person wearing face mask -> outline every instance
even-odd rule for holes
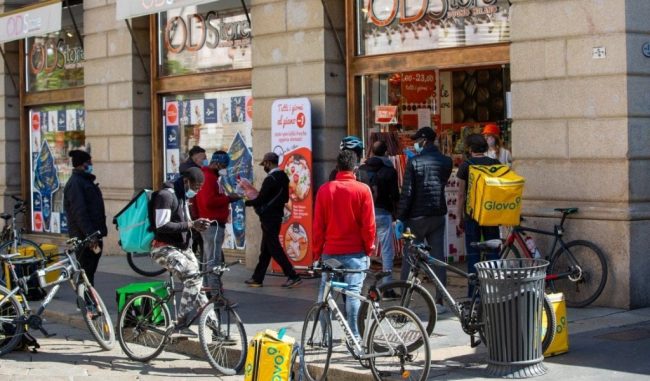
[[[259,215],[262,231],[262,237],[259,260],[251,278],[244,282],[251,287],[262,287],[266,272],[272,258],[280,265],[287,280],[281,287],[291,288],[300,284],[302,280],[293,267],[282,247],[279,238],[280,231],[284,209],[284,205],[289,201],[289,179],[286,173],[278,167],[279,159],[278,155],[272,152],[268,152],[264,156],[260,165],[264,167],[264,171],[268,174],[264,180],[258,195],[255,199],[246,201],[244,205],[254,207],[255,211]]]
[[[209,165],[201,168],[205,179],[203,186],[196,196],[193,203],[196,207],[198,217],[210,220],[210,225],[201,233],[203,244],[203,261],[207,270],[223,263],[224,259],[222,249],[226,225],[230,212],[229,203],[239,200],[240,197],[226,194],[219,180],[227,175],[227,168],[230,162],[228,154],[223,151],[215,151],[211,157]],[[205,285],[211,290],[222,290],[222,283],[220,277],[216,274],[208,274],[205,278]]]
[[[198,308],[206,303],[208,299],[201,289],[203,279],[193,277],[199,270],[198,262],[191,248],[192,235],[191,228],[201,232],[208,228],[210,221],[203,219],[192,220],[189,214],[188,202],[199,192],[204,183],[204,174],[199,168],[192,167],[181,174],[176,180],[164,183],[162,188],[152,196],[155,222],[154,237],[151,254],[154,261],[171,272],[183,282],[183,288],[178,317],[174,328],[176,336],[196,336],[187,325],[195,315]]]
[[[505,165],[512,166],[512,157],[510,151],[502,146],[502,142],[500,138],[500,128],[495,124],[486,124],[481,134],[485,137],[488,146],[488,150],[486,154],[490,158],[499,160],[500,163]]]
[[[442,154],[434,143],[436,135],[432,127],[423,127],[410,137],[415,141],[414,146],[417,155],[408,160],[405,171],[400,199],[397,210],[396,233],[398,238],[402,236],[405,227],[409,228],[416,237],[416,242],[426,241],[430,249],[430,255],[435,258],[444,261],[444,237],[447,209],[445,194],[445,187],[452,171],[452,159]],[[446,285],[446,269],[435,266],[434,271],[442,283]],[[406,279],[410,269],[408,261],[402,261],[401,279]],[[440,292],[436,297],[437,310],[442,314],[445,310],[442,304],[442,296]]]
[[[96,176],[92,174],[93,170],[92,157],[87,152],[79,150],[71,150],[68,155],[72,158],[73,171],[64,188],[64,209],[67,219],[69,237],[83,239],[97,231],[101,232],[102,238],[107,235],[106,217],[103,196],[98,184],[95,183]],[[103,249],[103,243],[101,239],[82,250],[78,255],[79,264],[85,271],[90,283],[94,285],[94,278]]]

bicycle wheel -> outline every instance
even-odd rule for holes
[[[15,296],[8,297],[10,291],[0,285],[0,356],[10,352],[15,348],[21,339],[26,327],[22,324],[16,324],[16,320],[23,316],[23,308]]]
[[[304,372],[307,380],[312,381],[322,381],[327,379],[327,374],[332,352],[332,326],[328,308],[321,303],[315,303],[309,310],[305,319],[302,330],[301,343],[304,353]]]
[[[402,306],[414,312],[423,324],[429,336],[431,335],[437,322],[437,313],[433,296],[425,288],[420,285],[411,286],[408,282],[399,280],[386,283],[378,288],[382,296],[387,291],[391,290],[398,296],[393,299],[381,298],[380,305],[382,309],[392,306]],[[358,324],[359,332],[363,333],[365,328],[365,324],[368,307],[368,303],[362,303],[359,313]]]
[[[43,251],[39,245],[36,242],[23,238],[3,242],[0,246],[0,255],[8,254],[12,254],[19,253],[25,257],[32,257],[35,259],[44,263],[46,262],[46,257]]]
[[[82,282],[77,287],[77,299],[84,320],[90,332],[101,347],[106,350],[112,349],[115,342],[115,333],[110,313],[95,288]]]
[[[595,301],[601,294],[607,281],[608,270],[605,256],[599,247],[588,241],[579,240],[570,242],[563,248],[559,249],[553,256],[547,272],[547,277],[551,277],[555,274],[566,272],[573,273],[567,277],[548,280],[550,288],[555,292],[563,292],[568,307],[584,307]]]
[[[147,292],[134,295],[128,300],[118,317],[118,324],[117,337],[121,347],[130,359],[142,362],[149,361],[161,353],[167,341],[167,331],[171,324],[169,309],[164,301],[153,293]]]
[[[427,380],[430,368],[430,346],[427,334],[422,324],[415,314],[404,307],[394,306],[383,310],[383,314],[379,321],[374,321],[370,328],[367,347],[369,354],[376,355],[370,359],[370,365],[373,376],[377,380]]]
[[[150,253],[137,253],[127,252],[127,261],[130,267],[137,273],[141,275],[150,277],[157,276],[164,273],[167,270],[156,263],[151,257]]]
[[[556,332],[556,323],[557,325],[556,316],[552,304],[548,296],[545,294],[543,304],[542,327],[542,354],[548,349],[552,342],[555,336]]]
[[[211,302],[203,311],[200,317],[199,324],[199,339],[202,349],[205,354],[210,365],[224,375],[234,375],[243,369],[247,353],[247,340],[244,326],[236,311],[230,307],[216,306],[215,302]]]

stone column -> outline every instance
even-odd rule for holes
[[[314,179],[316,187],[324,182],[333,167],[340,139],[347,133],[345,60],[339,52],[333,32],[329,25],[321,0],[253,0],[251,6],[251,18],[253,34],[253,55],[252,94],[254,98],[253,139],[255,170],[255,185],[259,187],[265,175],[258,163],[265,152],[271,151],[271,104],[277,99],[299,97],[308,97],[312,106],[312,121],[314,168]],[[254,267],[257,262],[261,234],[257,216],[249,209],[247,213],[247,236],[246,259],[247,267]],[[345,16],[343,0],[327,0],[327,5],[341,41],[345,41],[344,24]]]
[[[526,223],[550,229],[559,221],[553,208],[575,206],[580,208],[580,212],[565,224],[567,240],[582,239],[593,241],[606,252],[609,268],[609,278],[604,292],[595,304],[615,307],[632,308],[650,305],[650,289],[646,275],[650,269],[649,242],[650,190],[648,156],[650,95],[647,90],[649,86],[650,60],[641,58],[641,41],[649,39],[650,27],[645,19],[650,13],[650,3],[630,0],[599,1],[595,0],[560,0],[554,1],[512,0],[512,25],[511,68],[513,111],[513,154],[516,170],[526,178],[523,213],[533,217]],[[550,243],[540,236],[538,244],[547,250]]]
[[[113,217],[139,189],[151,186],[151,158],[150,95],[149,78],[139,59],[126,23],[115,19],[115,2],[108,0],[84,1],[85,93],[86,123],[86,140],[90,144],[96,175],[104,195],[109,233],[104,254],[118,253],[117,234],[112,221]],[[149,47],[148,16],[131,20],[139,48],[149,73]]]

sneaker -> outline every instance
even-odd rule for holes
[[[246,280],[244,283],[248,285],[249,287],[253,287],[257,288],[259,287],[263,287],[263,284],[259,282],[258,282],[251,278],[251,279]]]
[[[400,298],[400,295],[398,294],[393,290],[387,290],[383,292],[382,297],[385,300],[394,300]]]
[[[448,312],[448,308],[442,304],[438,304],[437,302],[436,307],[437,313],[438,315],[447,313]]]
[[[302,279],[299,277],[297,277],[293,279],[289,279],[283,284],[282,285],[283,288],[292,288],[302,283]]]

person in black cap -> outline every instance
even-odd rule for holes
[[[263,183],[257,198],[253,200],[247,200],[244,205],[254,207],[255,211],[259,215],[262,231],[262,239],[259,260],[251,279],[244,281],[251,287],[262,287],[266,272],[272,257],[279,264],[288,280],[281,286],[285,288],[291,288],[300,284],[302,280],[296,272],[283,249],[279,240],[279,236],[284,210],[284,205],[289,201],[289,179],[285,172],[278,168],[279,159],[278,155],[272,152],[267,152],[260,164],[264,167],[264,171],[268,174]]]
[[[70,237],[83,239],[97,231],[101,232],[102,237],[107,235],[106,217],[103,197],[99,185],[95,183],[96,177],[93,173],[92,157],[87,152],[79,150],[71,150],[68,155],[72,158],[73,171],[64,188],[64,209],[68,223],[68,232]],[[78,258],[80,265],[85,271],[90,283],[94,286],[94,277],[102,253],[103,243],[100,239],[79,253]]]
[[[207,158],[206,151],[202,147],[195,145],[189,150],[188,155],[188,159],[179,166],[179,172],[181,173],[192,167],[200,168],[203,166],[209,165]]]
[[[408,160],[403,180],[402,191],[397,210],[396,233],[399,239],[402,234],[406,225],[416,237],[417,241],[421,242],[426,241],[430,248],[430,255],[444,262],[444,244],[445,216],[447,212],[447,206],[445,196],[445,186],[450,176],[452,169],[452,159],[442,154],[434,143],[436,135],[432,127],[423,127],[410,137],[415,141],[414,146],[417,155]],[[435,266],[434,271],[443,284],[446,284],[446,269]],[[410,268],[408,261],[402,261],[401,279],[406,279]],[[439,292],[436,299],[439,314],[445,311],[442,305],[442,296]]]

